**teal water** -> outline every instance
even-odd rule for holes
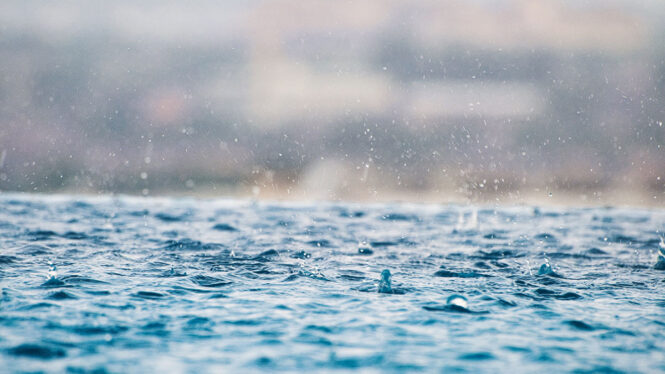
[[[267,203],[247,201],[152,198],[0,195],[0,372],[142,373],[147,372],[346,372],[652,372],[665,371],[665,255],[658,263],[658,251],[665,251],[661,237],[665,224],[664,210],[594,208],[480,207],[452,205],[301,203]]]

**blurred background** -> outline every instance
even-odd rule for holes
[[[496,202],[503,203],[556,201],[568,204],[609,204],[664,205],[665,189],[665,2],[620,0],[462,0],[264,1],[64,0],[60,1],[4,0],[0,3],[0,191],[91,193],[124,193],[150,195],[253,196],[258,198]]]

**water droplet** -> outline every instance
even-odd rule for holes
[[[548,262],[546,262],[540,266],[538,273],[538,275],[549,275],[554,273],[554,272],[551,266]]]
[[[450,296],[449,296],[447,300],[447,305],[452,306],[460,307],[461,308],[468,309],[468,301],[465,297],[460,295],[455,294]]]
[[[378,290],[379,293],[392,293],[391,280],[391,273],[388,269],[384,269],[381,273],[379,285]]]
[[[660,270],[665,270],[665,238],[661,237],[660,239],[659,248],[656,265],[655,264],[655,269]]]

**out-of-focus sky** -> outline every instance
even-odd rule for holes
[[[0,191],[236,195],[276,198],[523,202],[553,200],[575,203],[662,205],[665,194],[665,31],[663,2],[522,0],[448,1],[293,1],[67,1],[49,2],[4,0],[0,5]]]

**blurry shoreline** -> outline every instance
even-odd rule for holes
[[[37,196],[51,195],[56,196],[78,196],[86,198],[91,197],[127,196],[137,198],[176,198],[213,199],[252,200],[265,202],[304,203],[330,202],[356,204],[381,204],[385,203],[414,204],[448,204],[478,206],[523,206],[573,208],[592,207],[635,208],[665,209],[665,198],[646,191],[637,191],[633,189],[617,189],[597,191],[592,193],[585,191],[557,190],[551,191],[541,188],[530,188],[505,194],[489,193],[481,194],[471,197],[457,190],[439,190],[402,191],[388,190],[358,191],[344,194],[331,191],[310,191],[299,189],[258,188],[254,186],[235,187],[227,186],[220,187],[211,185],[179,190],[134,191],[101,191],[74,189],[61,189],[56,191],[38,192],[14,191],[0,191],[0,195]]]

